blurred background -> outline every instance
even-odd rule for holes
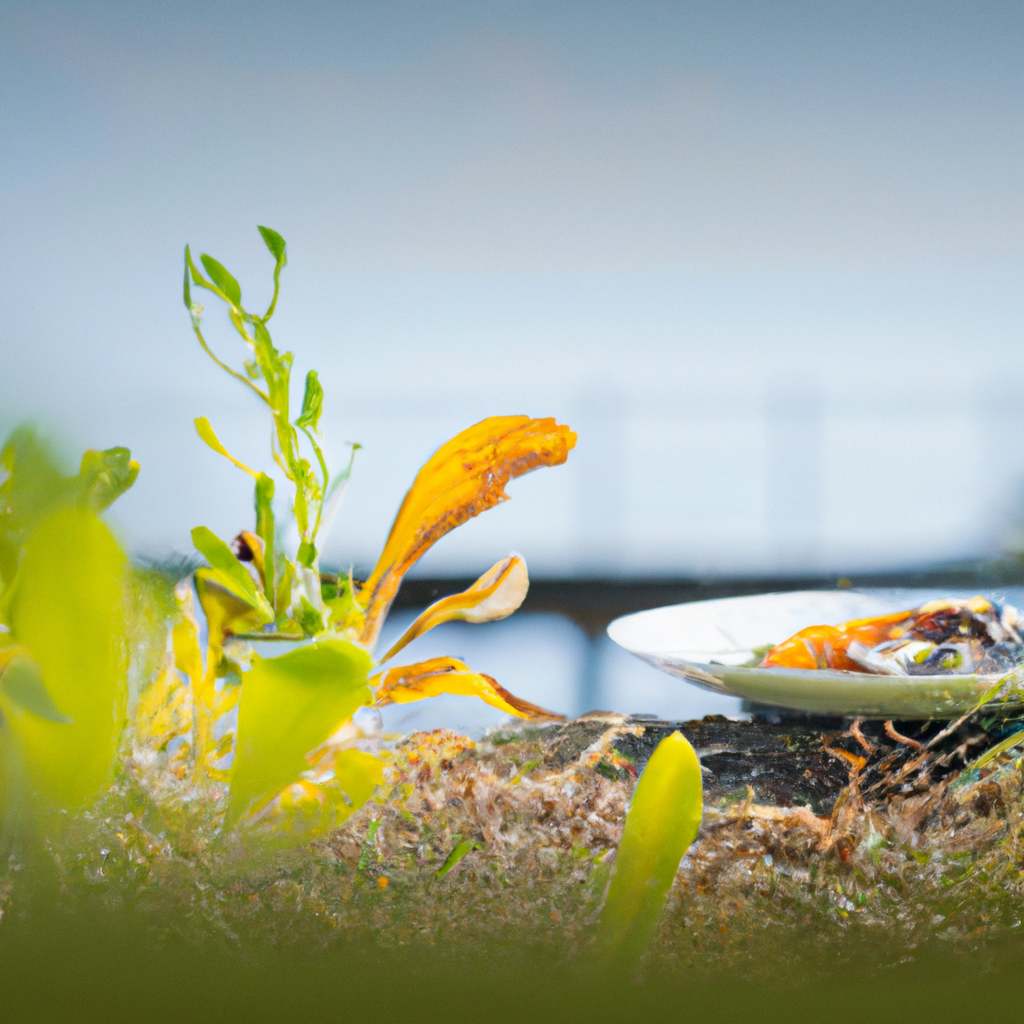
[[[235,454],[261,467],[267,460],[264,413],[197,348],[180,296],[184,242],[225,262],[254,306],[269,297],[270,263],[254,225],[270,224],[290,243],[274,341],[296,352],[296,369],[318,368],[326,391],[325,434],[336,466],[353,440],[364,445],[324,562],[363,571],[374,562],[401,497],[420,464],[450,435],[490,413],[553,415],[580,433],[568,464],[512,483],[511,501],[448,536],[424,558],[402,599],[410,609],[451,580],[473,577],[512,548],[524,553],[535,581],[532,612],[479,632],[455,627],[420,644],[448,643],[523,696],[570,712],[596,706],[678,715],[737,708],[658,674],[600,639],[609,616],[634,606],[847,576],[892,578],[990,560],[1015,542],[1024,513],[1024,10],[1018,2],[566,2],[101,3],[0,0],[0,429],[32,417],[76,456],[84,446],[129,445],[144,467],[135,488],[116,506],[115,521],[138,556],[188,552],[188,530],[200,522],[229,537],[252,518],[249,482],[200,443],[191,420],[205,414]],[[225,358],[239,358],[225,316],[211,308],[209,335]]]

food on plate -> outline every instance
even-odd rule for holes
[[[958,674],[997,674],[1006,672],[1024,660],[1021,614],[1013,606],[975,597],[969,600],[943,599],[927,603],[917,608],[878,617],[851,621],[834,626],[816,625],[803,629],[768,652],[759,666],[811,669],[834,669],[865,673],[900,676]]]

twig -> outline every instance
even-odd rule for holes
[[[229,638],[237,640],[280,641],[301,641],[307,638],[305,634],[299,633],[267,632],[248,632],[244,633],[231,634]]]
[[[985,693],[977,704],[967,712],[938,733],[926,744],[924,749],[928,750],[953,733],[971,717],[975,714],[999,693],[1009,678],[1008,676],[1002,678],[991,688]]]
[[[858,772],[864,768],[867,763],[867,759],[837,747],[824,746],[825,751],[834,756],[844,761],[851,766],[854,772]]]
[[[858,717],[852,723],[849,729],[850,735],[870,754],[875,753],[877,748],[865,738],[860,727],[863,719]]]
[[[887,735],[899,743],[905,744],[917,750],[922,750],[922,744],[919,742],[900,733],[894,728],[892,720],[887,720],[884,724],[884,728]]]

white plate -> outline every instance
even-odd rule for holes
[[[1000,677],[995,675],[881,676],[846,671],[743,667],[755,658],[755,649],[781,642],[807,626],[827,625],[909,609],[939,597],[972,597],[978,592],[942,591],[905,589],[884,591],[796,592],[721,599],[670,606],[636,613],[616,619],[607,627],[610,638],[622,647],[660,669],[710,690],[762,703],[815,713],[901,719],[952,719],[971,709]],[[1023,692],[998,706],[1008,711],[1024,706]],[[1015,592],[983,595],[1019,605],[1020,597]]]

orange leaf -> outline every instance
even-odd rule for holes
[[[396,703],[408,703],[445,694],[475,696],[489,705],[516,717],[564,720],[564,717],[517,698],[502,687],[491,677],[472,671],[458,659],[441,657],[407,666],[397,667],[370,679],[370,686],[376,688],[375,707]]]
[[[451,530],[507,498],[504,488],[508,481],[534,469],[563,463],[576,441],[576,434],[551,418],[534,419],[524,416],[491,417],[465,430],[441,447],[419,471],[399,510],[378,563],[359,592],[359,601],[367,610],[360,642],[372,647],[404,575],[429,547]]]
[[[384,662],[390,659],[414,639],[433,628],[446,622],[457,620],[479,623],[500,620],[510,615],[521,605],[527,594],[529,582],[525,560],[517,554],[513,554],[493,566],[465,591],[442,598],[427,608],[379,661]]]

